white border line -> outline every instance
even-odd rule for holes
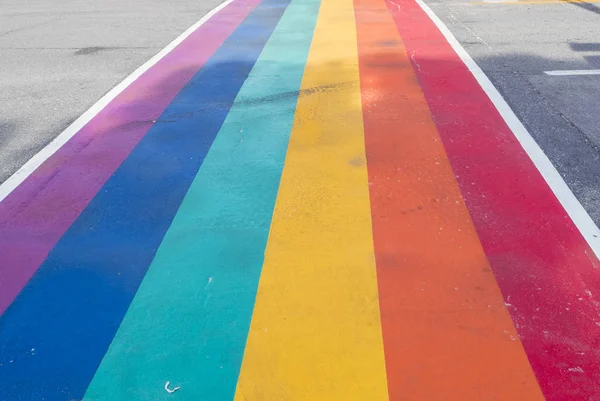
[[[473,75],[495,106],[521,145],[541,174],[596,256],[600,260],[600,230],[585,210],[551,162],[486,75],[469,55],[447,27],[435,13],[421,0],[415,0],[418,4],[434,23]]]
[[[593,75],[600,75],[600,69],[592,69],[590,70],[559,70],[545,71],[543,72],[547,75],[556,76],[570,76]]]
[[[198,21],[145,63],[128,76],[120,83],[107,93],[41,150],[28,161],[5,181],[0,186],[0,203],[30,175],[43,163],[67,142],[83,127],[113,100],[130,85],[169,53],[189,36],[218,12],[231,3],[234,0],[227,0],[211,10]]]

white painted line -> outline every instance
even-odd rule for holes
[[[486,75],[470,56],[445,25],[429,7],[421,0],[415,0],[435,24],[455,51],[471,72],[497,109],[521,145],[535,165],[586,241],[596,256],[600,260],[600,230],[567,185],[554,166]]]
[[[231,3],[234,0],[227,0],[210,11],[203,17],[145,63],[138,68],[99,100],[34,156],[5,181],[0,186],[0,202],[4,199],[43,163],[57,151],[83,127],[114,99],[138,78],[152,67],[219,11]]]
[[[594,75],[600,75],[600,69],[593,69],[589,70],[560,70],[548,71],[544,71],[545,74],[553,76],[571,76]]]

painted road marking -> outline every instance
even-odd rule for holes
[[[160,247],[156,256],[83,400],[143,400],[147,393],[152,401],[162,393],[155,384],[167,377],[175,379],[182,389],[177,395],[179,400],[233,400],[263,261],[263,256],[297,102],[297,96],[320,4],[319,0],[292,0],[241,90]]]
[[[436,26],[460,59],[467,67],[491,101],[540,173],[550,188],[595,254],[596,259],[600,258],[600,230],[572,192],[562,177],[537,143],[486,75],[470,56],[446,26],[422,0],[414,0],[423,10]]]
[[[554,399],[589,399],[597,396],[600,379],[600,359],[597,352],[597,342],[600,335],[596,298],[600,292],[600,262],[590,247],[598,242],[587,243],[573,221],[582,225],[584,234],[595,227],[546,157],[490,82],[443,25],[421,1],[400,0],[401,13],[393,14],[426,98],[478,234],[536,376],[545,395]]]
[[[3,351],[0,355],[0,370],[4,379],[0,381],[0,395],[7,400],[35,399],[42,392],[46,401],[61,401],[65,399],[81,399],[124,316],[180,204],[223,122],[236,96],[289,2],[285,0],[263,0],[250,13],[170,104],[161,116],[59,241],[43,264],[0,319],[0,342]],[[35,357],[24,357],[33,346],[37,351]]]
[[[591,69],[589,70],[559,70],[545,71],[543,72],[547,75],[554,76],[573,76],[596,75],[600,75],[600,69]]]
[[[307,61],[284,67],[282,57],[292,57],[290,39],[281,39],[281,49],[263,49],[276,41],[271,34],[288,0],[265,0],[260,4],[235,1],[215,16],[226,32],[209,60],[196,59],[167,71],[187,77],[173,94],[170,84],[155,83],[146,97],[160,99],[152,109],[156,117],[140,113],[145,86],[128,93],[144,74],[96,116],[108,131],[83,130],[38,168],[0,204],[2,234],[19,256],[9,268],[33,273],[49,252],[48,258],[0,319],[0,398],[4,401],[81,399],[99,364],[104,360],[85,399],[156,399],[154,389],[169,398],[163,384],[168,380],[182,387],[174,396],[195,399],[206,397],[241,400],[278,399],[400,400],[410,394],[427,398],[541,398],[520,344],[520,339],[543,392],[556,399],[592,399],[597,393],[600,365],[596,344],[600,334],[596,298],[600,292],[599,259],[579,231],[589,218],[550,164],[483,73],[421,0],[396,0],[389,4],[399,37],[381,0],[324,0]],[[4,274],[0,282],[19,289],[30,276]],[[289,31],[304,38],[304,57],[312,29],[293,26]],[[120,152],[91,180],[112,150]],[[298,25],[306,13],[287,11]],[[284,145],[291,130],[291,138],[282,172]],[[268,103],[285,102],[272,116]],[[184,53],[194,58],[199,43]],[[273,202],[280,173],[282,178],[277,200]],[[261,273],[261,249],[268,241]],[[493,270],[505,302],[488,270]],[[296,74],[289,86],[284,74]],[[246,126],[254,117],[263,123]],[[294,99],[298,101],[291,128]]]
[[[388,398],[378,302],[377,284],[372,244],[370,211],[357,57],[356,33],[352,0],[323,0],[302,83],[302,89],[307,95],[299,98],[292,132],[275,209],[247,345],[235,397],[235,401],[282,400],[309,400],[384,401]]]
[[[388,9],[384,0],[355,0],[362,98],[375,253],[377,266],[381,314],[390,400],[435,400],[442,394],[447,400],[478,401],[491,397],[503,400],[544,400],[475,230],[430,112],[393,19],[396,7]]]
[[[210,13],[211,19],[203,19],[110,92],[0,187],[0,227],[0,253],[3,262],[0,266],[0,315],[6,309],[46,258],[58,241],[152,126],[172,100],[207,61],[260,0],[237,0],[220,6],[221,13]]]

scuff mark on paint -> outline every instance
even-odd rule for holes
[[[421,72],[421,68],[420,64],[416,61],[415,57],[415,53],[416,52],[412,51],[410,57],[413,63],[417,68],[418,71]]]
[[[83,55],[89,55],[97,53],[106,50],[111,50],[116,48],[114,47],[94,46],[90,47],[85,47],[81,48],[74,52],[74,55],[78,56]]]
[[[169,393],[173,393],[180,389],[180,386],[175,387],[172,389],[169,388],[170,384],[170,381],[167,381],[164,388]]]
[[[400,5],[393,1],[389,1],[388,3],[394,5],[398,11],[401,11],[401,9]]]

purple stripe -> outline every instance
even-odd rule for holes
[[[261,0],[235,0],[192,34],[121,93],[6,198],[0,204],[0,310],[2,314],[36,271],[57,242],[95,195],[142,138],[172,100],[224,41]]]

